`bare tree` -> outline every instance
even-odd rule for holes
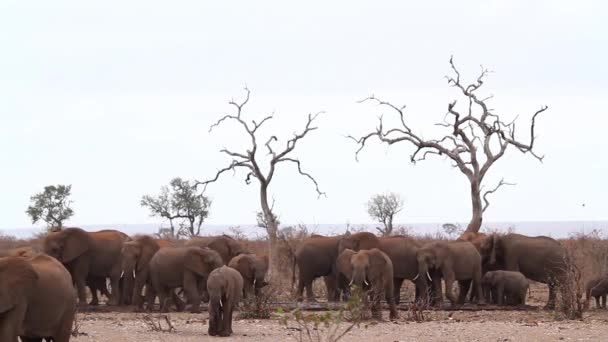
[[[393,231],[393,220],[395,215],[403,209],[403,200],[399,194],[392,192],[384,194],[378,194],[373,196],[367,203],[367,209],[369,216],[383,224],[384,227],[378,227],[376,228],[382,236],[390,236]]]
[[[142,197],[140,204],[144,207],[148,207],[152,216],[157,216],[162,217],[168,220],[170,225],[170,234],[171,238],[180,236],[189,237],[200,235],[200,230],[204,220],[208,217],[211,204],[211,200],[202,194],[197,192],[196,185],[191,183],[178,177],[171,180],[170,187],[164,186],[161,189],[161,193],[157,196],[146,195]],[[175,223],[176,219],[179,227],[176,235],[175,228]],[[166,229],[161,229],[159,233],[166,232]]]
[[[269,251],[271,263],[270,272],[278,271],[277,239],[278,221],[268,200],[268,194],[269,186],[274,176],[277,166],[282,163],[290,163],[296,166],[299,174],[309,179],[314,185],[318,196],[325,195],[319,188],[317,181],[308,173],[302,171],[300,159],[290,157],[298,142],[318,128],[312,124],[320,113],[308,115],[308,120],[303,130],[287,140],[283,149],[276,151],[272,144],[278,141],[277,136],[271,135],[262,146],[266,148],[268,158],[261,157],[258,149],[260,141],[259,130],[264,124],[273,118],[274,113],[265,117],[257,123],[254,119],[249,123],[243,119],[242,114],[243,109],[250,99],[250,90],[245,87],[246,97],[242,102],[238,103],[232,100],[228,103],[236,109],[236,114],[225,115],[210,127],[210,132],[225,121],[231,120],[237,123],[251,139],[251,146],[242,152],[231,151],[225,148],[219,151],[232,158],[231,164],[217,171],[214,178],[196,184],[206,186],[210,183],[216,182],[222,174],[230,170],[234,172],[238,169],[245,169],[247,173],[245,183],[250,184],[252,178],[258,180],[260,192],[260,200],[263,217],[262,222],[265,226],[269,239]],[[262,168],[263,163],[267,165],[266,172]]]
[[[379,99],[372,95],[360,102],[372,101],[398,115],[399,123],[396,128],[384,129],[383,118],[379,117],[379,123],[375,130],[358,138],[349,135],[359,146],[356,157],[372,136],[389,145],[405,141],[417,148],[409,158],[413,163],[423,160],[429,155],[445,156],[453,162],[453,166],[459,169],[467,178],[470,184],[472,207],[472,217],[465,231],[477,233],[481,227],[483,214],[489,205],[487,196],[495,192],[502,186],[511,184],[502,180],[493,188],[484,192],[482,184],[491,166],[504,155],[510,145],[523,153],[529,153],[542,162],[543,157],[536,154],[533,150],[535,139],[535,127],[537,116],[547,110],[548,106],[543,106],[532,115],[529,131],[530,137],[529,142],[523,142],[516,138],[516,118],[510,122],[504,122],[486,103],[494,96],[480,97],[478,93],[490,71],[482,67],[481,72],[475,81],[467,85],[462,83],[460,74],[451,57],[449,62],[453,72],[453,76],[446,76],[449,85],[458,89],[465,100],[466,106],[456,108],[457,100],[448,104],[444,120],[436,125],[446,128],[446,133],[442,138],[426,140],[412,130],[406,121],[404,113],[405,106],[400,107]]]

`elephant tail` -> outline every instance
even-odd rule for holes
[[[294,253],[292,260],[292,289],[295,285],[296,271],[296,257]]]

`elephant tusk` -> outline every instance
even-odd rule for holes
[[[428,272],[427,270],[426,275],[429,281],[432,281],[432,279],[429,273]]]
[[[120,278],[122,278],[124,274],[124,270],[123,270],[120,275]]]
[[[354,281],[354,279],[351,279],[350,283],[349,284],[350,287],[353,283]]]
[[[365,285],[368,286],[369,286],[369,282],[368,284],[367,280],[364,280]]]
[[[418,274],[411,280],[415,281],[419,278],[419,274]]]
[[[136,273],[134,269],[133,272],[133,278],[136,278]]]
[[[254,277],[253,284],[255,286],[257,279],[255,278]]]
[[[220,307],[223,307],[223,304],[221,299],[220,298],[219,303]]]

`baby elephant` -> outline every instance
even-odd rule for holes
[[[608,292],[608,276],[601,277],[595,278],[587,282],[586,287],[586,307],[589,307],[590,298],[593,297],[595,298],[597,308],[606,308],[606,299]],[[600,298],[601,296],[602,302],[600,306]]]
[[[482,285],[484,294],[487,302],[500,305],[525,305],[526,295],[529,286],[529,282],[523,274],[519,272],[498,270],[500,271],[489,271],[482,277]]]
[[[240,273],[236,270],[227,266],[223,266],[212,271],[209,276],[207,282],[207,288],[209,295],[209,303],[208,307],[209,315],[209,325],[208,332],[210,336],[230,336],[232,333],[232,315],[234,308],[240,300],[243,289],[243,279]]]

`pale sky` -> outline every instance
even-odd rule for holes
[[[356,145],[343,137],[348,134],[360,135],[375,127],[378,114],[390,115],[376,106],[356,103],[370,94],[407,106],[407,119],[418,134],[431,138],[455,94],[443,77],[450,72],[448,61],[452,54],[465,79],[474,80],[481,64],[493,70],[482,93],[495,95],[491,107],[506,119],[518,116],[522,135],[533,112],[546,103],[550,108],[538,119],[536,151],[547,156],[543,163],[513,150],[491,170],[486,183],[492,187],[501,177],[518,184],[495,193],[485,221],[550,220],[608,220],[607,182],[608,162],[606,131],[608,100],[608,6],[602,1],[251,1],[51,1],[30,2],[2,0],[0,8],[0,229],[31,226],[25,212],[30,196],[49,184],[72,184],[75,215],[69,224],[157,223],[139,203],[142,194],[155,193],[173,177],[206,180],[231,161],[218,151],[224,146],[244,150],[249,142],[234,125],[208,133],[209,125],[232,110],[227,100],[242,98],[245,84],[252,90],[252,100],[243,115],[256,120],[274,111],[276,119],[263,133],[288,138],[305,123],[307,113],[326,111],[318,120],[319,129],[308,136],[296,150],[305,170],[315,176],[328,197],[318,199],[310,182],[299,176],[292,165],[279,169],[271,187],[282,223],[370,223],[363,204],[375,192],[393,191],[402,194],[406,203],[399,222],[441,222],[468,221],[471,215],[468,182],[448,161],[438,158],[412,165],[408,158],[413,148],[405,144],[388,148],[374,141],[354,160]],[[244,184],[245,173],[227,174],[206,190],[213,202],[209,224],[242,224],[254,222],[259,206],[257,186]]]

